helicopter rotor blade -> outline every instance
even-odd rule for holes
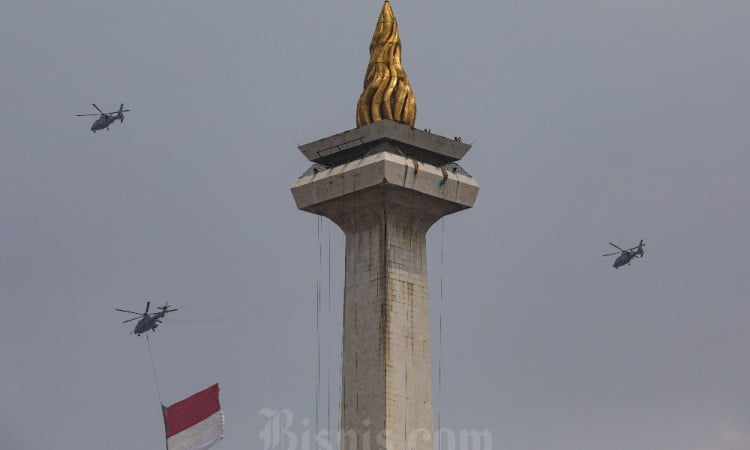
[[[621,253],[619,252],[614,252],[612,253],[601,255],[605,257],[610,256]]]
[[[150,306],[150,301],[147,301],[147,306],[145,312],[146,313],[148,313]]]
[[[623,249],[616,245],[610,242],[609,243],[610,245],[616,248],[621,251],[625,251]]]
[[[86,116],[100,116],[100,114],[96,114],[93,113],[89,114],[80,114],[76,115],[79,117]]]
[[[92,104],[96,110],[97,110],[102,114],[104,114],[100,108],[95,104],[92,103]]]
[[[139,315],[139,316],[142,314],[137,312],[126,310],[115,308],[116,311],[124,312]]]
[[[127,323],[133,321],[137,319],[139,319],[139,317],[134,317],[134,318],[127,320],[126,320],[121,323]]]

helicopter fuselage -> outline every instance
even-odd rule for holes
[[[620,255],[616,259],[613,265],[613,267],[617,269],[621,266],[629,264],[632,259],[636,257],[643,257],[645,253],[643,249],[643,243],[636,248],[622,251]]]
[[[165,314],[160,313],[153,315],[143,313],[143,318],[138,321],[134,330],[133,334],[139,335],[148,331],[154,331],[158,326],[158,319],[162,318]]]
[[[108,128],[110,124],[118,118],[115,116],[106,115],[102,115],[92,124],[91,129],[92,132],[103,129]]]
[[[630,263],[630,262],[637,253],[635,252],[623,251],[616,259],[613,265],[614,268],[619,268],[619,267]]]

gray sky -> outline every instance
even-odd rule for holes
[[[344,236],[326,220],[320,232],[324,266],[320,268],[317,217],[296,210],[288,187],[310,165],[295,146],[352,128],[373,29],[382,3],[327,0],[313,2],[171,1],[9,1],[0,8],[0,296],[4,310],[0,318],[0,447],[4,449],[142,449],[163,447],[163,428],[145,339],[132,336],[114,307],[141,310],[146,299],[180,308],[151,339],[165,404],[172,403],[219,381],[226,420],[225,440],[216,448],[255,449],[265,420],[258,410],[289,408],[298,420],[315,417],[316,353],[316,280],[321,279],[323,301],[321,426],[327,425],[327,374],[330,368],[333,426],[337,417]],[[476,207],[440,222],[428,235],[433,326],[443,313],[442,350],[433,327],[433,365],[442,364],[442,396],[434,398],[444,427],[489,429],[498,450],[750,450],[750,311],[747,257],[750,252],[750,130],[750,3],[745,0],[482,2],[393,0],[403,45],[403,62],[418,101],[417,127],[475,144],[461,165],[478,179],[481,189]],[[111,111],[123,102],[134,111],[108,132],[90,133],[91,118],[74,117],[92,111],[91,102]],[[612,270],[608,240],[629,247],[644,237],[647,257],[626,269]],[[328,233],[331,237],[331,310],[328,306]]]

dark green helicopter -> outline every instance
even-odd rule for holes
[[[135,317],[122,322],[125,323],[141,318],[136,325],[132,334],[136,334],[138,336],[150,330],[153,331],[163,322],[160,319],[164,318],[167,313],[177,311],[177,309],[169,309],[170,305],[165,302],[165,305],[157,308],[162,311],[155,313],[148,314],[150,303],[148,301],[145,312],[141,314],[136,312],[115,308],[118,311],[137,315],[139,317]]]
[[[124,104],[121,105],[118,111],[108,113],[104,113],[96,104],[92,104],[97,111],[99,111],[99,114],[91,113],[93,114],[82,114],[76,115],[80,117],[83,116],[94,116],[99,115],[99,118],[94,122],[90,128],[92,132],[96,132],[98,130],[105,129],[109,130],[109,125],[115,121],[119,119],[121,123],[124,121],[124,112],[128,112],[131,110],[123,110]]]
[[[620,255],[616,259],[613,265],[616,269],[624,265],[629,265],[632,259],[636,257],[640,258],[644,256],[644,252],[643,248],[646,244],[645,245],[642,239],[638,246],[625,250],[614,244],[610,242],[609,244],[618,249],[620,251],[602,255],[606,257],[614,255],[620,252]]]

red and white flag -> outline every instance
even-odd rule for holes
[[[166,430],[167,450],[206,450],[223,438],[223,424],[224,420],[219,401],[219,387],[218,383],[206,389],[168,407],[163,407],[163,412]]]

